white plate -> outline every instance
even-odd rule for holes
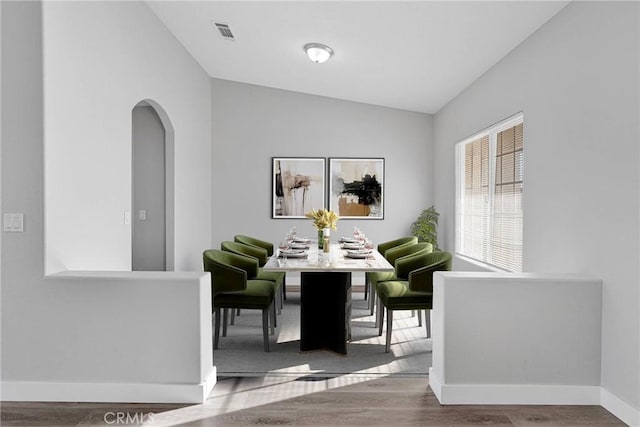
[[[307,244],[308,245],[310,243],[310,239],[308,238],[296,238],[292,241],[295,243],[303,244]]]
[[[365,259],[370,255],[367,253],[350,253],[348,252],[345,256],[349,258],[358,259]]]
[[[280,251],[279,256],[280,258],[284,258],[285,253],[287,258],[306,258],[308,255],[306,251],[302,250],[289,250],[287,251]]]
[[[372,251],[370,250],[363,249],[359,250],[348,250],[346,256],[350,258],[355,258],[362,259],[366,258],[370,255]]]
[[[339,240],[340,242],[345,243],[358,243],[359,241],[359,240],[352,237],[341,237]]]
[[[369,254],[373,251],[371,249],[358,248],[358,249],[353,250],[349,250],[346,252],[353,254]]]
[[[344,249],[359,249],[363,248],[363,245],[359,243],[344,243],[343,246]]]
[[[307,243],[292,243],[290,246],[291,249],[309,249],[309,244]]]

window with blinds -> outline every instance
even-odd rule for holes
[[[456,165],[458,178],[456,204],[456,253],[504,270],[518,272],[522,272],[522,251],[523,221],[522,201],[523,187],[523,116],[519,114],[458,144]]]

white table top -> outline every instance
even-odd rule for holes
[[[340,244],[336,243],[331,243],[329,254],[318,250],[317,243],[312,241],[310,245],[307,258],[287,258],[286,263],[284,259],[277,256],[278,250],[267,262],[262,269],[265,271],[272,271],[339,272],[376,271],[393,271],[394,267],[377,251],[374,249],[367,259],[357,259],[346,257],[347,250],[341,248]]]

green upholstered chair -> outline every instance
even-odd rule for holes
[[[274,254],[274,245],[271,243],[251,236],[245,235],[234,235],[234,241],[236,242],[245,244],[251,246],[262,248],[266,250],[268,258]],[[282,289],[282,296],[286,301],[286,276],[283,280]],[[262,267],[265,264],[261,264]]]
[[[414,255],[425,254],[433,251],[433,247],[431,243],[423,242],[421,243],[405,244],[390,248],[385,251],[385,257],[389,263],[395,266],[396,261],[401,258]],[[366,280],[367,284],[371,289],[371,296],[372,302],[374,302],[377,282],[392,280],[398,279],[395,269],[393,272],[370,272],[366,273]],[[374,315],[373,303],[370,306],[370,314]],[[375,326],[378,326],[377,321]]]
[[[258,260],[259,266],[263,266],[267,262],[268,258],[268,254],[266,249],[259,247],[238,242],[234,241],[222,241],[221,246],[222,250],[224,250],[235,253],[256,258]]]
[[[228,313],[228,309],[255,309],[262,310],[262,320],[264,347],[265,351],[269,352],[269,313],[272,312],[272,319],[275,319],[274,299],[275,293],[273,282],[267,280],[249,279],[256,276],[258,272],[258,264],[257,259],[225,251],[212,249],[204,251],[203,256],[204,270],[211,272],[212,292],[212,305],[215,316],[214,350],[218,348],[220,332],[220,310],[224,310],[224,323],[223,336],[226,336],[226,320]],[[273,323],[270,331],[273,333]]]
[[[414,236],[408,236],[384,242],[378,244],[377,250],[381,255],[385,256],[385,252],[389,249],[394,247],[401,246],[410,245],[418,243],[418,238]],[[375,299],[372,293],[373,287],[369,285],[368,278],[365,278],[364,300],[366,300],[369,293],[373,296],[371,297],[370,309],[373,310],[373,303],[372,303]],[[369,273],[365,273],[368,275]]]
[[[377,249],[384,257],[386,252],[386,251],[392,248],[396,248],[396,247],[412,245],[418,243],[418,238],[415,236],[406,236],[408,237],[403,237],[389,241],[380,243],[378,244]]]
[[[267,250],[261,247],[248,245],[243,243],[228,241],[224,241],[220,244],[222,250],[257,259],[259,265],[258,274],[253,279],[268,280],[274,282],[274,287],[276,291],[276,304],[279,314],[283,304],[283,285],[285,278],[285,272],[265,272],[262,268],[266,263],[268,259]]]
[[[252,246],[260,247],[267,250],[267,256],[272,256],[274,253],[274,246],[272,243],[262,240],[250,236],[244,235],[234,235],[234,241],[237,242]]]
[[[393,318],[393,312],[397,310],[427,310],[426,323],[427,338],[431,337],[429,312],[432,308],[433,296],[433,272],[438,271],[450,271],[452,257],[449,252],[438,251],[415,256],[405,257],[397,260],[396,269],[398,279],[389,281],[382,281],[377,283],[376,288],[377,294],[383,308],[379,310],[379,334],[381,336],[385,310],[387,314],[387,324],[385,352],[389,352],[390,348]]]

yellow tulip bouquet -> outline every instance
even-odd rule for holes
[[[330,210],[322,209],[317,210],[313,209],[304,216],[313,220],[313,224],[317,230],[322,230],[328,228],[335,230],[337,229],[337,223],[339,216],[334,212]]]

